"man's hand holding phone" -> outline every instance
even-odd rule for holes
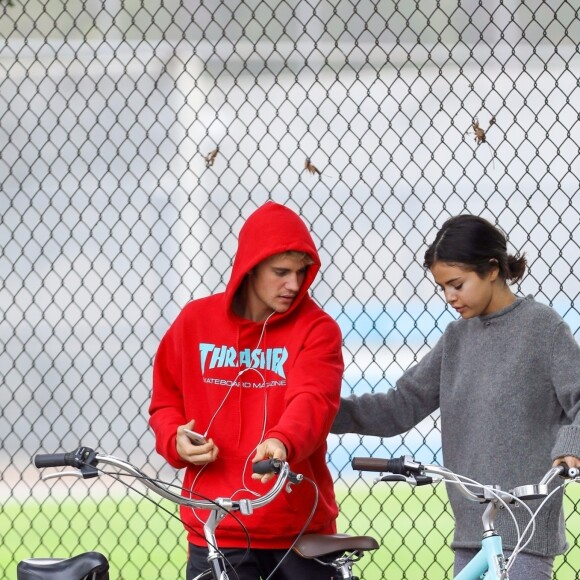
[[[201,465],[213,462],[218,457],[219,450],[211,438],[207,440],[203,435],[194,431],[195,420],[192,420],[186,424],[178,427],[176,441],[176,449],[180,457],[186,461],[196,465]]]
[[[196,432],[186,428],[184,428],[183,431],[194,445],[203,445],[207,443],[207,441],[204,436]]]

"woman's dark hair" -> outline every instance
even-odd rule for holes
[[[499,229],[483,218],[472,215],[460,215],[451,218],[446,221],[438,232],[434,241],[427,250],[424,257],[424,266],[429,269],[437,262],[442,262],[456,264],[470,269],[482,277],[495,267],[499,267],[499,274],[502,279],[514,283],[519,281],[525,273],[527,262],[524,255],[511,255],[507,253],[507,242],[506,237]]]

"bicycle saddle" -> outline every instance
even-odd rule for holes
[[[80,580],[86,577],[92,580],[109,580],[109,564],[107,558],[99,552],[88,552],[69,558],[32,558],[20,561],[17,567],[17,580]]]
[[[368,536],[353,536],[346,534],[335,534],[331,535],[319,534],[306,534],[300,538],[294,547],[294,551],[304,558],[316,558],[333,553],[342,552],[351,552],[356,551],[361,552],[377,549],[379,546],[375,538]]]

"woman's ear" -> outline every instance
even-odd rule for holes
[[[490,264],[490,268],[489,271],[490,281],[493,282],[499,277],[500,269],[499,263],[497,259],[491,259],[489,260]]]

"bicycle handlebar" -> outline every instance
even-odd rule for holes
[[[402,457],[389,459],[366,457],[356,457],[352,459],[351,464],[354,470],[387,473],[393,474],[382,477],[379,481],[403,481],[415,485],[422,485],[434,482],[430,475],[433,475],[450,480],[459,485],[460,492],[469,500],[480,502],[490,501],[496,498],[501,491],[498,486],[475,484],[481,487],[484,493],[475,493],[468,489],[461,477],[444,467],[435,465],[418,463],[412,456],[400,456]],[[558,476],[574,479],[580,477],[580,469],[568,467],[564,462],[550,469],[538,484],[519,486],[507,494],[522,499],[537,499],[548,495],[548,484]]]
[[[354,469],[359,471],[388,472],[399,475],[411,475],[411,473],[421,473],[421,464],[415,462],[408,456],[402,456],[398,458],[387,459],[370,457],[356,457],[352,459],[351,464]]]
[[[74,454],[66,453],[57,453],[55,454],[42,454],[35,456],[34,462],[36,467],[41,468],[51,467],[68,466],[74,466]]]
[[[162,497],[175,503],[197,509],[221,510],[220,497],[216,500],[188,498],[173,492],[164,485],[148,476],[138,468],[129,462],[107,454],[99,454],[90,448],[81,446],[73,452],[67,453],[41,454],[36,455],[34,459],[35,466],[39,468],[54,467],[76,467],[81,473],[59,472],[45,477],[48,478],[74,474],[86,478],[98,476],[97,464],[101,463],[115,467],[121,471],[140,479],[145,486]],[[287,462],[275,459],[268,459],[253,464],[254,472],[263,474],[273,472],[278,474],[276,481],[267,493],[255,499],[231,500],[230,509],[239,509],[250,512],[254,508],[259,508],[271,502],[288,483],[299,484],[303,479],[303,475],[292,473]]]
[[[39,468],[54,467],[62,467],[71,466],[79,469],[88,464],[92,465],[94,462],[95,453],[92,449],[85,447],[80,447],[73,452],[67,453],[41,454],[35,455],[34,462],[35,466]]]
[[[266,459],[255,463],[252,467],[254,473],[261,474],[274,473],[278,474],[283,464],[283,461],[276,459],[270,458],[272,459]]]

